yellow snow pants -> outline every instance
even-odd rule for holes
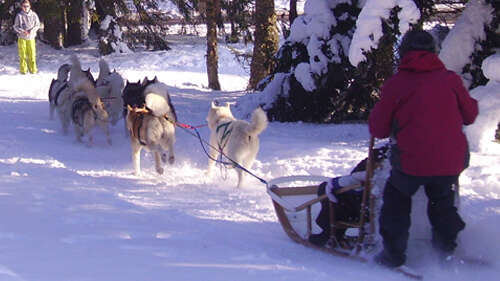
[[[29,73],[37,73],[36,56],[36,46],[35,39],[29,40],[18,38],[18,48],[20,68],[20,72],[25,75],[29,69]]]

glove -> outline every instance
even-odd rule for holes
[[[338,199],[336,197],[334,193],[335,191],[341,188],[339,181],[340,177],[335,177],[328,181],[327,180],[327,184],[325,188],[325,192],[330,201],[335,202],[333,203],[338,203]]]

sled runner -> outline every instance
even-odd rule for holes
[[[268,182],[267,191],[271,198],[278,219],[286,234],[294,241],[307,247],[338,256],[344,257],[363,262],[370,262],[379,249],[375,234],[375,203],[377,198],[372,194],[372,178],[375,164],[373,146],[375,140],[371,138],[368,158],[357,166],[366,164],[366,168],[362,167],[364,171],[364,178],[357,183],[345,186],[335,190],[335,195],[341,200],[336,203],[331,201],[326,194],[318,195],[319,184],[332,179],[321,176],[293,176],[276,178]],[[353,220],[343,220],[338,217],[346,217],[336,212],[340,210],[336,205],[342,203],[342,194],[346,194],[354,190],[358,190],[361,201],[357,218]],[[329,227],[330,227],[328,243],[323,247],[309,241],[309,237],[320,228],[313,222],[323,206],[329,206],[328,211]],[[413,279],[422,279],[422,275],[405,266],[393,269],[394,271]],[[341,228],[342,240],[336,235]]]

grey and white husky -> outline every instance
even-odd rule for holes
[[[172,165],[175,160],[174,150],[173,146],[175,142],[175,124],[177,117],[169,96],[166,85],[160,82],[156,82],[149,85],[144,89],[145,105],[144,107],[139,108],[128,105],[128,111],[126,121],[127,128],[129,131],[131,142],[132,160],[135,174],[139,176],[141,172],[140,163],[140,151],[145,148],[154,154],[155,164],[155,168],[158,174],[163,174],[164,171],[162,163],[168,161]]]
[[[50,85],[48,94],[49,104],[49,116],[50,120],[54,120],[54,112],[59,103],[58,100],[61,94],[64,90],[68,88],[68,80],[69,72],[72,66],[68,64],[64,64],[59,67],[58,72],[57,79],[53,79]]]
[[[71,56],[72,64],[70,75],[69,84],[71,88],[71,119],[74,125],[77,140],[81,142],[82,140],[82,136],[87,135],[88,139],[88,146],[93,146],[93,138],[92,131],[95,126],[98,125],[102,128],[106,135],[107,141],[111,145],[111,139],[108,126],[108,114],[105,109],[103,104],[94,84],[81,69],[81,65],[76,55]]]
[[[220,152],[246,169],[250,169],[254,161],[259,150],[259,140],[258,135],[264,131],[269,123],[265,112],[259,107],[253,111],[250,123],[243,120],[238,120],[232,115],[229,103],[224,106],[217,106],[213,101],[207,117],[208,125],[210,132],[210,148],[209,152],[210,156],[208,162],[208,173],[210,174],[215,162],[213,159],[217,159],[217,157]],[[244,175],[244,171],[236,167],[236,171],[238,178],[237,187],[241,186]]]
[[[122,92],[125,86],[124,80],[120,74],[115,70],[111,72],[108,64],[103,58],[99,62],[99,75],[96,81],[96,89],[105,105],[105,108],[109,115],[109,121],[113,126],[122,118],[123,106]]]

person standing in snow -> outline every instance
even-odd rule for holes
[[[385,82],[382,88],[381,99],[374,107],[369,116],[369,130],[374,137],[381,138],[391,137],[392,141],[390,155],[392,169],[383,194],[383,204],[380,215],[380,233],[383,239],[384,249],[375,258],[376,262],[388,267],[397,267],[405,264],[410,222],[411,198],[420,186],[424,186],[429,201],[427,210],[432,229],[432,245],[444,260],[453,257],[458,233],[466,227],[454,204],[454,192],[453,187],[458,181],[459,174],[469,165],[469,154],[467,140],[461,126],[472,124],[478,114],[477,101],[470,96],[459,76],[446,68],[437,56],[434,39],[428,32],[421,30],[411,30],[403,37],[399,51],[401,60],[397,73]]]
[[[21,3],[22,10],[16,15],[13,28],[18,35],[18,50],[20,66],[20,74],[26,74],[28,70],[33,74],[37,73],[36,56],[36,44],[35,39],[37,32],[40,27],[40,22],[36,13],[31,10],[31,5],[29,0],[23,0]]]

